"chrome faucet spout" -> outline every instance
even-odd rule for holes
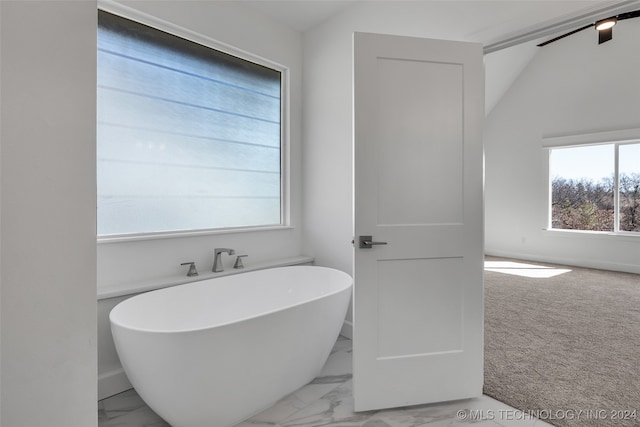
[[[235,253],[236,252],[232,249],[228,248],[218,248],[214,249],[214,260],[212,272],[222,272],[223,268],[221,260],[221,255],[222,253],[226,253],[230,255],[234,255]]]

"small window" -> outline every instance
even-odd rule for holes
[[[282,100],[284,71],[235,56],[104,11],[98,11],[97,146],[98,236],[106,236],[283,225]]]
[[[551,192],[551,228],[558,229],[610,232],[640,232],[640,143],[632,144],[609,144],[551,149],[550,158]]]

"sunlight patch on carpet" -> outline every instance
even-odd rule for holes
[[[571,272],[573,270],[539,265],[508,261],[485,261],[485,271],[488,271],[530,278],[550,278],[558,276],[565,273]]]

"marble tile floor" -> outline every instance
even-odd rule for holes
[[[319,377],[307,385],[280,400],[271,407],[234,427],[318,427],[322,426],[339,427],[446,427],[464,426],[485,427],[545,427],[550,425],[527,415],[487,396],[459,401],[384,410],[354,413],[353,409],[351,371],[351,340],[340,337]],[[144,403],[133,389],[98,402],[98,427],[170,427]]]

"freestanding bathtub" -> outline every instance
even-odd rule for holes
[[[210,279],[155,291],[133,297],[118,304],[109,314],[115,345],[125,372],[137,392],[154,411],[174,427],[225,427],[234,425],[270,406],[279,399],[308,383],[319,374],[338,336],[350,300],[352,280],[346,273],[329,268],[309,266],[275,268]]]

